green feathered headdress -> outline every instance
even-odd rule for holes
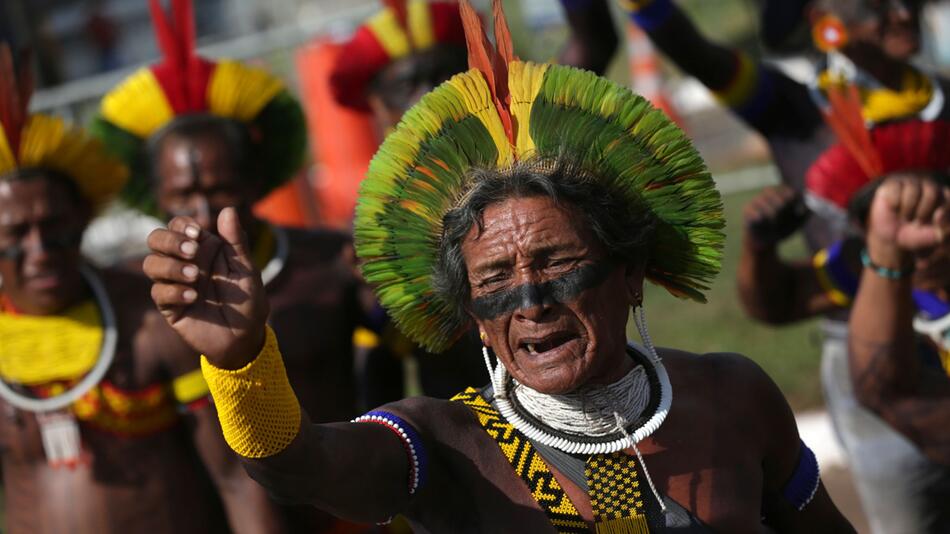
[[[602,181],[605,194],[626,196],[631,206],[647,206],[657,223],[645,276],[679,297],[705,302],[703,292],[720,269],[724,222],[721,197],[701,158],[683,132],[662,112],[626,88],[588,72],[568,67],[521,62],[513,57],[507,26],[498,1],[493,1],[497,49],[490,46],[473,9],[463,0],[460,4],[467,32],[471,70],[455,76],[419,100],[377,151],[361,187],[355,222],[356,250],[363,262],[364,277],[375,287],[379,300],[407,336],[435,353],[446,349],[469,327],[433,289],[433,268],[437,261],[444,214],[458,206],[471,186],[470,169],[487,167],[504,168],[519,160],[554,159],[569,152],[578,165]]]

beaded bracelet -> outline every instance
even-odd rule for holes
[[[913,266],[911,266],[906,269],[900,270],[892,269],[875,264],[871,259],[866,248],[861,251],[861,258],[863,266],[872,270],[880,277],[891,280],[899,280],[907,278],[913,274],[914,270]]]

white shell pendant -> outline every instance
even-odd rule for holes
[[[71,412],[63,410],[35,414],[40,429],[44,451],[49,465],[55,468],[63,467],[74,468],[80,463],[81,441],[78,422]]]

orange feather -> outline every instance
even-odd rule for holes
[[[501,35],[499,42],[504,49],[502,53],[492,45],[485,34],[481,19],[468,0],[459,0],[459,7],[467,42],[469,67],[482,73],[488,85],[507,136],[511,142],[515,143],[515,138],[509,106],[510,100],[508,85],[508,62],[514,58],[509,30],[499,0],[493,0],[493,13],[496,32]]]
[[[857,87],[852,83],[842,84],[832,84],[828,89],[828,98],[830,106],[828,110],[823,110],[824,118],[841,142],[849,151],[865,173],[870,177],[880,176],[884,171],[881,157],[873,143],[862,113],[862,102]]]

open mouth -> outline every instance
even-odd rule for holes
[[[62,278],[58,272],[52,271],[45,271],[47,272],[38,273],[28,277],[26,280],[26,285],[32,289],[41,291],[48,290],[58,287],[62,282]]]
[[[526,338],[520,341],[519,348],[527,352],[532,355],[537,355],[546,353],[555,350],[564,345],[580,337],[574,332],[558,332],[539,338]]]

